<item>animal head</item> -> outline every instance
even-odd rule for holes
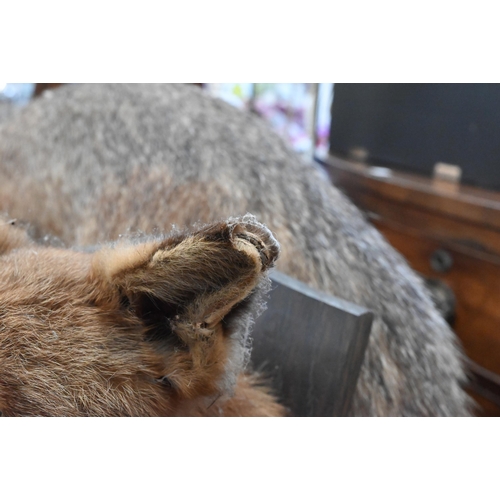
[[[133,241],[121,241],[102,247],[91,253],[68,249],[44,247],[31,242],[23,231],[7,221],[0,223],[0,409],[4,416],[33,415],[87,415],[91,416],[152,415],[174,415],[179,406],[188,401],[210,400],[230,393],[248,358],[248,333],[252,318],[262,307],[262,297],[268,286],[267,271],[278,257],[279,246],[269,230],[249,215],[161,237],[157,236]]]

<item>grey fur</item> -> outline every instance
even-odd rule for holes
[[[79,85],[65,87],[35,101],[0,127],[0,209],[34,224],[40,237],[49,231],[69,245],[91,245],[117,237],[125,231],[167,230],[171,224],[181,225],[253,213],[275,233],[283,248],[278,269],[329,293],[372,309],[376,315],[353,405],[354,415],[468,415],[470,406],[461,384],[465,379],[460,352],[453,333],[433,305],[421,281],[403,259],[365,219],[352,203],[325,179],[316,167],[303,163],[260,118],[239,111],[193,87],[180,85]]]
[[[6,121],[12,117],[19,107],[5,99],[2,99],[0,95],[0,124]]]

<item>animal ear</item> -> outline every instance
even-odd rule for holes
[[[263,274],[273,265],[279,253],[279,245],[269,230],[250,215],[196,228],[194,231],[177,233],[167,237],[135,244],[121,244],[111,248],[102,249],[95,254],[92,269],[93,278],[104,284],[103,293],[107,295],[111,291],[120,296],[120,300],[153,329],[160,332],[162,327],[169,332],[176,326],[189,324],[192,330],[210,330],[224,318],[235,306],[249,296],[259,283]]]

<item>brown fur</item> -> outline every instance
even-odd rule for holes
[[[47,248],[30,244],[22,231],[6,221],[0,227],[0,302],[2,306],[0,344],[0,409],[4,415],[112,416],[211,415],[281,415],[284,411],[265,390],[261,390],[241,373],[247,340],[240,336],[240,308],[255,308],[259,299],[257,290],[265,281],[266,272],[278,256],[279,247],[269,231],[249,216],[201,227],[190,232],[181,232],[140,242],[123,241],[90,254],[66,249]]]
[[[274,232],[283,250],[276,266],[282,271],[322,291],[363,306],[374,312],[373,324],[351,410],[353,415],[394,416],[449,416],[470,415],[470,401],[462,386],[466,379],[461,352],[454,335],[435,307],[420,278],[315,165],[305,163],[257,116],[241,112],[189,85],[98,84],[65,86],[12,113],[0,127],[0,209],[14,218],[29,223],[29,234],[40,244],[93,251],[109,240],[124,240],[119,235],[167,233],[173,224],[183,227],[199,222],[208,224],[250,212]],[[234,326],[224,372],[219,381],[217,392],[201,402],[197,398],[181,408],[223,408],[223,395],[229,395],[249,355],[245,345],[252,311],[257,312],[264,281],[260,281],[248,304],[241,304],[228,315]],[[103,291],[131,285],[142,277],[141,256],[147,247],[138,247],[139,256],[116,247],[121,262],[138,268],[124,283],[114,267],[112,249],[102,251],[94,262],[94,275],[102,277]],[[155,299],[129,302],[152,331],[148,346],[162,331],[151,327],[151,318],[172,318],[172,308],[154,310]],[[21,332],[0,332],[6,350],[50,315],[39,308],[18,321]],[[31,298],[37,305],[42,297],[64,293],[60,285],[46,289],[54,274],[64,271],[56,261],[45,263],[46,278],[39,277]],[[21,262],[13,266],[14,252],[0,269],[3,282],[23,287],[32,269]],[[10,379],[12,392],[28,390],[12,381],[13,370],[23,371],[27,361],[19,354],[4,378],[0,361],[0,380]],[[76,263],[66,265],[71,275],[89,256],[69,251]],[[60,385],[75,384],[69,369],[71,357],[69,352]],[[17,248],[25,237],[19,233],[3,246],[7,249]],[[37,249],[13,251],[31,257],[30,266],[43,266],[33,257]],[[74,304],[80,304],[79,288],[66,291]],[[211,259],[207,255],[203,267],[216,275],[221,270],[210,265]],[[93,397],[97,392],[91,383],[83,397]],[[127,369],[139,370],[142,362],[138,357]],[[98,408],[102,401],[97,397],[85,408]],[[173,342],[162,348],[168,353],[180,347]],[[45,357],[51,359],[49,344],[44,343]],[[120,304],[124,313],[129,311],[126,298]],[[137,244],[161,241],[163,237],[156,237]],[[140,395],[132,395],[129,406],[136,403]],[[108,381],[99,379],[101,393]],[[4,295],[8,304],[14,292]],[[131,384],[128,395],[139,386]],[[43,390],[59,391],[55,385]],[[23,279],[16,278],[22,268]]]

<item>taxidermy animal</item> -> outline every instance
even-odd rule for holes
[[[116,85],[71,85],[49,92],[9,116],[0,126],[0,209],[6,213],[0,232],[0,409],[6,415],[281,415],[285,411],[246,369],[248,358],[248,333],[253,316],[260,311],[267,286],[267,270],[276,262],[277,269],[330,294],[371,309],[376,314],[352,406],[353,416],[460,416],[470,414],[461,352],[451,330],[434,306],[422,282],[402,258],[366,220],[362,213],[313,165],[304,163],[260,117],[238,110],[191,85]]]

